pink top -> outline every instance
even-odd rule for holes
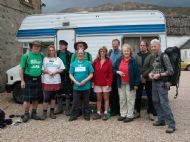
[[[119,67],[119,71],[121,71],[126,75],[121,77],[121,82],[124,83],[128,83],[129,81],[129,74],[128,67],[129,61],[124,59],[122,59],[120,64]]]

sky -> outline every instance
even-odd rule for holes
[[[62,10],[67,8],[80,7],[92,7],[97,6],[102,4],[111,3],[116,3],[114,4],[125,2],[138,2],[143,3],[154,4],[162,6],[179,7],[190,7],[190,0],[42,0],[42,2],[46,4],[46,7],[43,7],[42,11],[44,12],[42,13],[53,13],[58,12]]]

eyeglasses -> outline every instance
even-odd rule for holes
[[[145,45],[139,45],[142,46],[147,46]]]

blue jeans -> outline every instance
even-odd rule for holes
[[[170,106],[169,107],[168,91],[167,87],[166,87],[164,82],[162,81],[152,81],[152,95],[153,103],[157,113],[159,123],[160,122],[166,122],[166,124],[167,124],[169,128],[175,128],[175,122]]]

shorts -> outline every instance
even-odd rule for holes
[[[108,90],[107,87],[108,86],[94,86],[94,92],[97,93],[103,93],[101,92],[106,93],[107,93],[111,91],[111,86]]]
[[[58,92],[54,91],[44,91],[43,94],[44,98],[43,96],[43,101],[47,103],[51,101],[51,100],[55,100],[56,98],[56,93]]]

